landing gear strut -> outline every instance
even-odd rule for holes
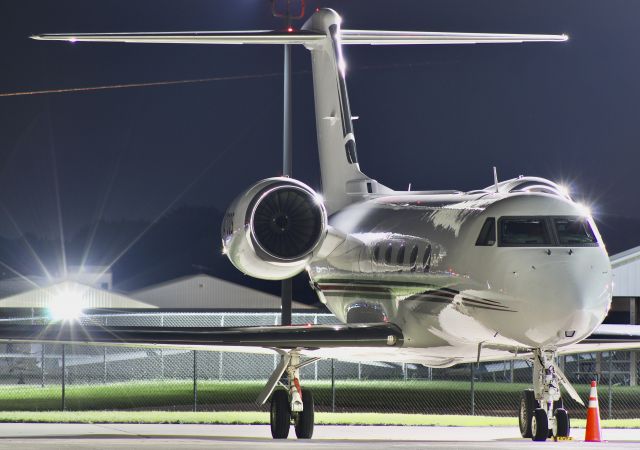
[[[284,439],[288,437],[292,420],[294,425],[295,432],[298,439],[309,439],[313,436],[314,422],[314,402],[312,392],[301,387],[299,369],[318,360],[318,358],[313,358],[301,363],[299,356],[295,351],[282,356],[281,362],[270,379],[259,399],[263,403],[271,392],[270,418],[271,434],[274,439]],[[279,381],[286,370],[287,384],[283,384]],[[281,386],[276,388],[277,384]]]
[[[519,414],[519,426],[522,437],[531,439],[535,441],[543,441],[551,437],[567,437],[570,433],[570,420],[567,412],[564,408],[560,393],[560,383],[562,375],[554,364],[555,356],[555,350],[534,349],[533,362],[533,390],[524,390],[521,396]]]

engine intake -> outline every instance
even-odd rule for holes
[[[287,185],[281,185],[269,189],[259,197],[252,211],[251,224],[251,233],[254,241],[265,253],[274,258],[284,260],[296,260],[309,254],[316,246],[320,240],[325,230],[324,208],[319,201],[315,193],[299,186]]]
[[[228,209],[222,227],[222,236],[224,251],[235,266],[244,273],[261,279],[285,279],[302,271],[324,239],[327,229],[327,214],[324,206],[315,191],[303,183],[289,178],[270,178],[256,183],[236,199]]]

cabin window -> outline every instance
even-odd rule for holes
[[[392,252],[393,248],[392,244],[389,244],[386,249],[385,254],[385,263],[387,264],[391,264],[392,256]]]
[[[401,266],[404,262],[405,254],[405,246],[403,245],[401,245],[397,253],[396,259],[396,263]]]
[[[499,223],[500,237],[500,246],[518,246],[522,247],[533,246],[545,246],[552,245],[551,234],[547,222],[544,217],[505,217],[500,219]]]
[[[432,249],[430,243],[425,249],[425,250],[422,261],[423,272],[429,272],[431,263],[431,255]]]
[[[481,229],[480,233],[476,242],[476,246],[493,246],[496,241],[496,235],[495,218],[487,218]]]
[[[374,248],[373,252],[373,256],[374,262],[380,262],[380,244],[377,244]]]
[[[418,250],[418,246],[416,245],[414,245],[410,254],[410,259],[409,264],[411,268],[411,270],[415,270],[416,260],[417,262]]]
[[[583,217],[562,217],[553,219],[560,246],[569,246],[592,245],[597,244],[597,239],[587,219]]]

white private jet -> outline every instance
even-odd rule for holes
[[[180,346],[217,349],[245,348],[281,354],[281,361],[258,400],[262,405],[271,397],[271,427],[273,438],[287,438],[292,420],[299,439],[313,436],[314,409],[312,392],[301,388],[299,368],[320,358],[416,363],[439,368],[456,364],[522,358],[533,360],[533,389],[522,393],[519,415],[521,435],[541,442],[552,436],[569,436],[569,416],[561,401],[560,384],[578,401],[582,402],[555,362],[558,355],[598,350],[638,348],[638,327],[601,327],[612,298],[612,271],[604,244],[588,209],[573,201],[560,185],[538,177],[519,177],[475,191],[393,191],[360,171],[345,80],[342,45],[357,44],[383,45],[566,42],[566,35],[479,34],[434,32],[370,31],[341,29],[341,17],[331,9],[320,9],[297,31],[74,34],[38,35],[33,38],[44,40],[206,44],[302,44],[312,53],[316,122],[322,181],[322,197],[301,181],[283,177],[264,179],[241,194],[227,210],[222,228],[223,249],[231,261],[241,272],[262,279],[283,280],[306,270],[318,297],[345,325],[226,328],[81,327],[71,324],[44,327],[2,326],[0,338],[16,340]],[[277,388],[285,372],[288,380],[285,389]]]

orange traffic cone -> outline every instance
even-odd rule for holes
[[[585,437],[585,442],[601,442],[601,433],[600,420],[599,407],[597,393],[596,381],[592,381],[587,415],[587,419]]]

